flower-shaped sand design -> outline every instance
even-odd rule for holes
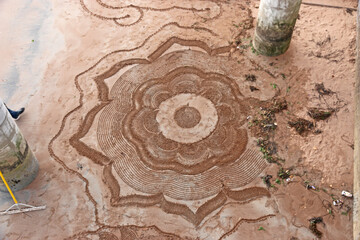
[[[134,94],[133,107],[123,120],[123,129],[124,135],[136,148],[141,160],[149,167],[158,170],[170,170],[184,174],[198,174],[216,166],[237,160],[245,150],[247,142],[247,132],[241,128],[245,118],[245,106],[241,105],[241,94],[236,85],[232,80],[214,73],[206,73],[194,68],[179,68],[160,78],[147,81],[137,89]]]
[[[211,49],[203,42],[171,38],[146,58],[124,59],[118,62],[114,61],[116,55],[109,55],[102,60],[90,71],[84,72],[76,82],[81,93],[80,105],[65,116],[60,132],[49,145],[50,152],[55,159],[66,167],[61,158],[68,159],[66,153],[60,158],[61,152],[68,143],[82,156],[92,161],[91,166],[102,169],[104,183],[111,192],[110,207],[139,207],[156,206],[166,213],[180,215],[195,225],[199,225],[204,218],[230,200],[242,202],[270,195],[266,189],[258,187],[239,189],[254,180],[268,165],[257,149],[251,149],[245,124],[250,109],[248,99],[240,93],[241,82],[233,77],[238,63],[229,62],[228,58],[218,55],[229,50],[227,48]],[[200,50],[185,50],[175,51],[164,54],[175,43],[184,46],[197,46]],[[74,170],[67,169],[79,175],[86,183],[87,194],[95,206],[96,201],[89,190],[91,186],[87,178]],[[69,137],[70,126],[75,117],[80,115],[78,131]],[[106,80],[122,70],[126,66],[130,66],[127,70],[118,75],[109,92]],[[196,213],[189,206],[195,201],[199,204]],[[113,65],[106,65],[108,59],[113,61]],[[52,150],[55,144],[58,156]],[[94,94],[94,86],[99,94]],[[89,85],[90,79],[95,80]]]

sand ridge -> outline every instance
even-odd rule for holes
[[[47,203],[48,210],[31,215],[38,222],[37,232],[31,230],[29,218],[21,216],[1,220],[8,225],[3,235],[10,239],[21,237],[27,239],[238,239],[250,237],[254,239],[287,239],[294,237],[309,239],[315,237],[308,228],[308,218],[323,215],[326,226],[319,226],[326,239],[351,238],[349,216],[342,214],[346,209],[331,208],[331,194],[337,197],[339,190],[351,187],[349,158],[351,151],[352,122],[350,118],[352,107],[350,90],[354,56],[351,51],[354,18],[344,9],[303,5],[290,48],[286,54],[277,58],[265,58],[253,52],[250,45],[258,5],[257,1],[154,1],[126,1],[80,0],[76,1],[52,1],[56,27],[62,31],[66,43],[65,47],[49,65],[37,94],[33,96],[23,122],[19,124],[40,162],[40,175],[27,191],[19,192],[20,197],[36,204]],[[197,94],[211,101],[217,112],[218,119],[213,130],[198,139],[191,145],[161,136],[156,117],[158,105],[178,94]],[[277,126],[273,140],[278,143],[279,153],[285,160],[284,167],[294,167],[296,176],[289,184],[275,184],[278,168],[275,164],[269,165],[263,157],[251,128],[252,120],[261,113],[260,107],[270,106],[276,98],[285,98],[289,109],[275,114]],[[335,115],[315,126],[324,133],[300,136],[286,123],[296,117],[309,118],[306,112],[308,107],[327,107],[323,99],[318,97],[313,85],[323,81],[325,87],[337,92],[338,98],[326,98],[326,103],[338,109]],[[180,128],[191,129],[198,125],[198,114],[204,114],[210,105],[203,104],[202,109],[174,114],[174,122],[189,119],[190,123],[179,123]],[[309,181],[329,193],[306,190],[304,181]],[[271,174],[273,187],[267,189],[260,177]],[[327,4],[352,5],[349,1],[338,0]],[[256,75],[256,82],[247,81],[246,75]],[[316,32],[314,22],[321,25],[321,29]],[[351,207],[351,200],[346,200],[345,204]]]

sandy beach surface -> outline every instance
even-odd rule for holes
[[[265,57],[256,53],[251,44],[260,1],[210,0],[50,0],[2,0],[0,4],[0,97],[12,108],[26,107],[25,113],[17,123],[39,161],[40,170],[36,180],[25,189],[14,193],[20,202],[37,206],[46,205],[46,210],[0,217],[0,239],[195,239],[293,239],[352,239],[352,199],[341,196],[342,189],[352,192],[353,130],[357,0],[303,0],[290,47],[286,53],[277,57]],[[12,204],[10,194],[0,193],[0,209],[4,210]],[[309,219],[321,216],[322,222],[313,225]],[[333,200],[342,200],[341,206],[334,206]]]

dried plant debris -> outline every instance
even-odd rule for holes
[[[260,148],[260,150],[263,154],[265,159],[267,159],[269,163],[270,162],[272,161],[272,155],[277,153],[277,146],[275,142],[272,142],[267,139],[263,139],[261,138],[257,140],[257,144]]]
[[[257,141],[257,145],[260,147],[262,152],[266,152],[271,155],[276,154],[277,152],[277,144],[275,142],[268,140],[270,139],[265,139],[259,138]]]
[[[262,177],[263,182],[264,182],[268,189],[269,188],[271,187],[271,183],[270,180],[272,177],[272,175],[267,175],[264,177]]]
[[[249,126],[251,127],[254,134],[260,138],[257,141],[257,146],[259,146],[261,152],[268,163],[275,163],[281,166],[281,162],[285,160],[278,156],[277,151],[277,146],[275,142],[270,140],[273,137],[275,129],[277,128],[276,118],[275,114],[287,109],[287,104],[286,100],[280,100],[276,99],[272,102],[264,103],[260,110],[259,114],[253,120],[249,122]]]
[[[289,121],[288,123],[290,127],[295,128],[296,132],[300,134],[300,135],[304,135],[308,132],[314,130],[315,126],[312,122],[302,118],[298,118],[293,121]]]
[[[331,91],[333,90],[327,89],[325,88],[323,83],[318,83],[320,84],[315,84],[315,89],[319,94],[320,96],[329,95],[335,94],[335,92]]]
[[[322,236],[322,232],[321,232],[317,229],[317,225],[312,223],[311,222],[309,228],[314,235],[319,238],[323,237]]]
[[[325,88],[323,83],[319,83],[321,84],[315,84],[315,89],[314,89],[317,93],[318,96],[314,96],[317,97],[320,101],[318,107],[320,107],[323,109],[318,109],[319,111],[323,111],[323,113],[319,112],[321,116],[318,117],[321,118],[328,118],[325,116],[333,115],[331,114],[336,114],[341,109],[347,105],[348,103],[343,100],[339,98],[338,94],[330,89]],[[316,116],[316,111],[315,114]]]
[[[276,119],[275,114],[287,109],[287,104],[286,100],[276,100],[276,98],[270,106],[269,107],[269,103],[266,107],[261,107],[260,116],[256,117],[253,121],[252,119],[251,126],[255,126],[260,127],[262,133],[263,132],[270,132],[276,129],[277,127]],[[265,137],[264,135],[261,136]]]
[[[255,91],[259,91],[259,89],[254,86],[250,86],[250,90],[251,92]]]
[[[257,78],[256,77],[255,75],[251,74],[247,74],[246,73],[245,78],[246,81],[255,82]]]
[[[341,138],[343,141],[347,143],[349,147],[351,147],[354,151],[354,145],[353,140],[350,140],[349,137],[348,137],[344,135],[342,135]]]
[[[260,128],[260,132],[264,133],[266,132],[270,132],[276,129],[277,125],[276,123],[275,114],[270,111],[271,110],[266,109],[262,109],[258,118],[256,118],[251,122],[251,126],[256,126]]]
[[[323,218],[321,217],[314,217],[309,220],[310,224],[309,228],[314,235],[319,238],[323,237],[322,236],[322,232],[320,232],[317,228],[317,223],[323,223]]]
[[[351,13],[354,13],[352,12],[356,10],[354,9],[348,8],[347,7],[346,12],[351,15],[354,15]]]
[[[272,106],[271,106],[269,110],[273,113],[278,113],[282,111],[287,109],[288,107],[287,101],[284,99],[280,99],[282,100],[275,99]]]
[[[288,179],[290,177],[291,173],[290,174],[290,169],[286,169],[288,170],[281,168],[280,168],[278,172],[278,177],[280,177],[282,179]]]
[[[309,108],[307,113],[308,113],[309,116],[315,120],[325,120],[329,118],[335,111],[334,109],[323,110],[319,108]]]
[[[268,163],[273,163],[280,164],[280,162],[284,162],[284,159],[278,157],[277,152],[277,145],[275,142],[271,141],[268,139],[259,138],[257,141],[257,144],[260,148],[261,153],[262,153],[264,158],[266,159]]]

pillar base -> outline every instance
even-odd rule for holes
[[[3,174],[9,186],[12,191],[18,191],[25,188],[27,186],[35,179],[37,175],[39,170],[39,166],[37,160],[31,151],[29,151],[29,153],[23,163],[22,163],[14,169],[13,169],[9,172]],[[4,183],[0,181],[0,191],[2,192],[6,192],[8,191]]]
[[[256,30],[255,32],[253,41],[253,45],[255,49],[259,54],[267,56],[277,56],[282,54],[286,52],[289,47],[291,39],[291,36],[288,38],[284,40],[279,41],[272,41],[266,40],[259,35]]]

